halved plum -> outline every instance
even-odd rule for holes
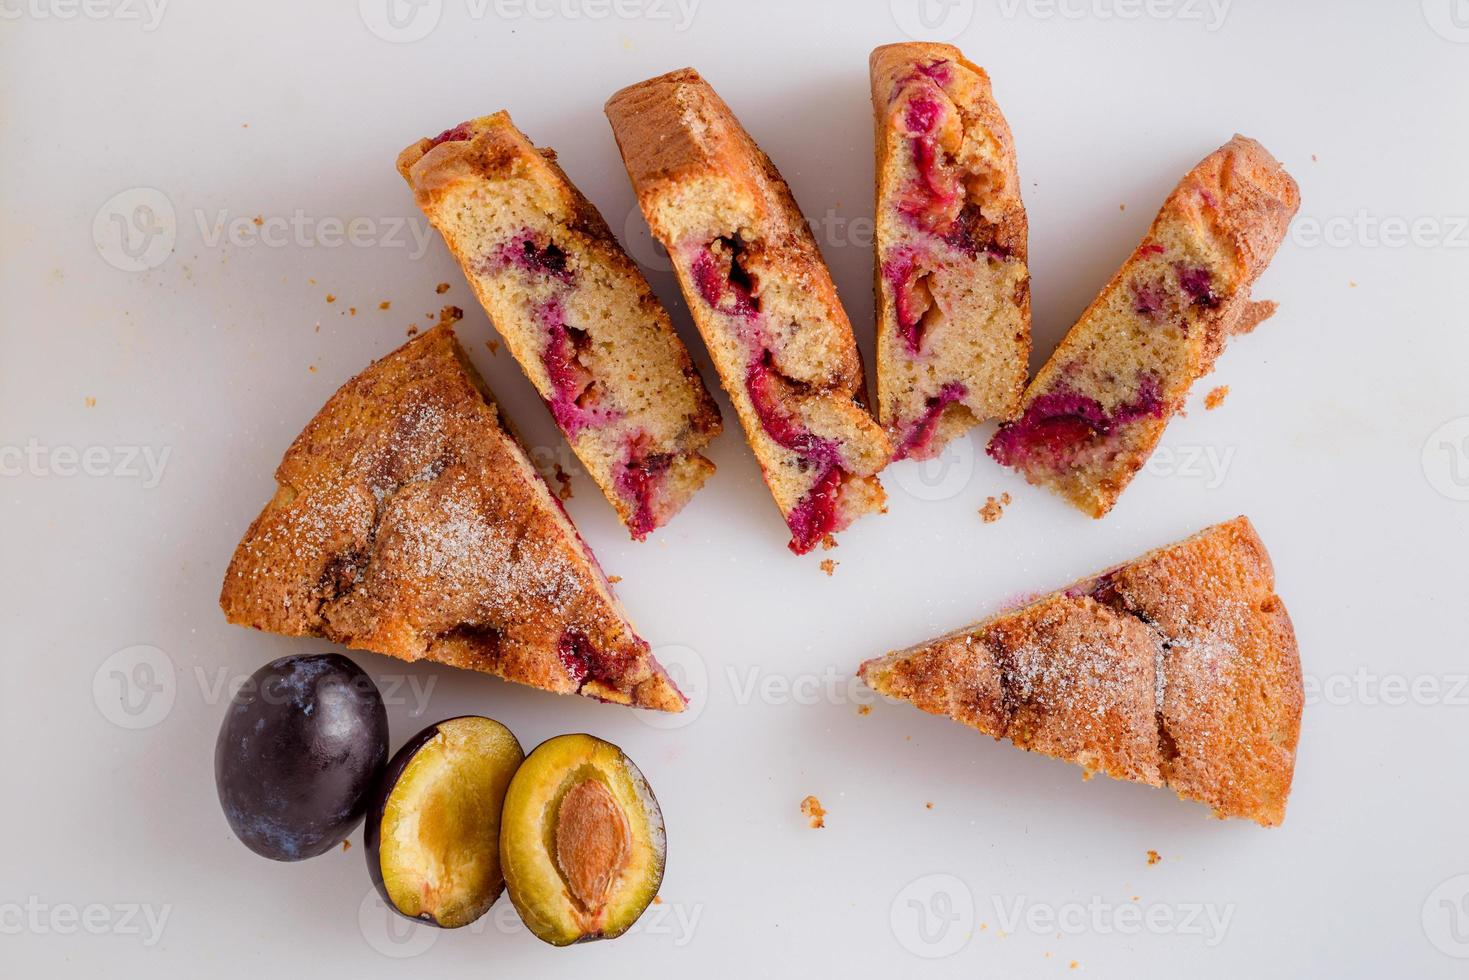
[[[374,884],[389,906],[405,916],[445,928],[458,928],[476,920],[493,905],[504,889],[499,846],[502,808],[511,779],[525,757],[517,738],[503,725],[486,717],[464,716],[437,722],[414,736],[393,756],[369,814],[364,836],[368,867]]]
[[[551,738],[535,749],[516,773],[506,796],[500,837],[501,859],[511,900],[528,928],[541,940],[556,946],[620,936],[638,919],[656,895],[665,869],[666,841],[661,810],[640,770],[617,746],[584,733]]]

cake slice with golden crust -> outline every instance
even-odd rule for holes
[[[1303,699],[1301,668],[1291,621],[1274,588],[1273,568],[1264,547],[1247,518],[1239,517],[1010,611],[928,642],[863,664],[859,676],[879,693],[909,701],[926,712],[948,716],[1022,748],[1053,756],[1117,778],[1171,788],[1181,797],[1210,804],[1216,816],[1249,818],[1270,827],[1283,821],[1293,772]]]
[[[767,483],[791,531],[790,549],[801,555],[861,515],[882,509],[885,497],[876,475],[892,455],[889,440],[865,407],[865,375],[852,331],[810,230],[781,175],[710,86],[692,69],[683,69],[620,90],[605,108],[645,218],[670,256],[693,317],[738,414]]]
[[[346,382],[295,440],[276,471],[277,492],[248,530],[228,566],[220,603],[230,622],[288,635],[313,636],[411,661],[428,660],[488,673],[550,691],[675,712],[683,710],[684,699],[629,623],[589,549],[500,416],[492,397],[462,352],[445,321]]]
[[[1026,381],[1030,343],[1030,307],[1026,220],[1010,129],[993,98],[987,74],[951,45],[913,42],[879,46],[869,59],[876,128],[876,227],[877,371],[879,418],[893,439],[897,457],[929,458],[981,420],[1015,416]]]
[[[534,147],[504,111],[461,124],[433,139],[420,140],[400,153],[397,165],[424,213],[443,236],[501,336],[547,405],[583,465],[608,498],[635,539],[640,540],[678,512],[715,469],[701,451],[722,430],[719,412],[661,304],[597,211],[557,165],[554,151]]]
[[[1104,516],[1155,448],[1170,418],[1182,408],[1193,381],[1210,371],[1228,336],[1248,331],[1274,311],[1274,304],[1251,302],[1250,289],[1272,258],[1300,204],[1297,184],[1259,143],[1238,135],[1194,167],[1167,199],[1145,238],[1068,333],[1025,392],[1021,417],[999,429],[987,448],[992,458],[1021,472],[1030,483],[1049,487],[1095,518]]]

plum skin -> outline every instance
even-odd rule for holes
[[[324,853],[346,840],[361,819],[387,761],[388,721],[382,698],[371,678],[347,657],[335,653],[291,656],[270,662],[256,671],[231,700],[215,744],[215,774],[218,797],[228,823],[240,841],[257,854],[277,861],[298,861]]]
[[[490,909],[504,891],[504,876],[499,865],[498,820],[505,791],[514,772],[524,759],[524,752],[515,736],[502,723],[480,716],[457,716],[430,725],[410,738],[393,756],[371,799],[364,831],[364,850],[370,877],[377,892],[388,907],[406,918],[441,928],[460,928],[473,922]],[[426,911],[414,916],[399,906],[392,895],[383,871],[384,846],[383,827],[392,800],[410,766],[441,734],[449,737],[455,725],[482,723],[501,738],[501,750],[513,748],[508,757],[514,762],[498,776],[498,786],[490,789],[500,797],[492,801],[496,818],[495,839],[487,842],[490,856],[495,862],[489,890],[475,904],[479,910],[458,922]],[[412,792],[413,787],[404,787],[405,791]]]

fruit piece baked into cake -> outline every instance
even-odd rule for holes
[[[694,319],[739,416],[766,481],[791,531],[790,549],[800,555],[863,514],[883,509],[884,493],[875,475],[891,457],[889,441],[865,408],[865,377],[851,328],[815,242],[784,180],[711,87],[692,69],[684,69],[625,88],[608,100],[606,111],[648,224],[668,251]]]
[[[1009,127],[992,98],[988,75],[951,45],[915,42],[879,46],[869,59],[876,126],[876,225],[877,367],[879,419],[892,436],[897,457],[927,458],[983,419],[1014,417],[1025,385],[1030,345],[1030,309],[1026,218]]]
[[[506,112],[466,123],[405,149],[396,162],[421,207],[457,257],[470,284],[508,346],[548,406],[579,459],[610,500],[635,539],[640,540],[679,511],[715,468],[700,452],[721,429],[720,415],[661,304],[592,204],[572,185],[549,149],[539,151],[515,127]]]
[[[542,689],[669,711],[682,711],[684,700],[621,611],[594,557],[499,415],[492,397],[460,349],[446,321],[345,383],[294,442],[276,472],[278,490],[240,542],[226,574],[220,602],[230,622],[288,635],[315,636],[411,661],[424,659],[488,673]]]
[[[1276,251],[1300,202],[1296,183],[1259,143],[1238,135],[1187,174],[1163,206],[1142,243],[1083,314],[1027,389],[1020,418],[1000,428],[987,449],[995,460],[1019,470],[1029,482],[1051,488],[1095,518],[1105,515],[1157,444],[1170,417],[1182,408],[1193,381],[1210,370],[1229,335],[1247,332],[1275,310],[1273,303],[1252,303],[1249,291]]]
[[[924,711],[951,717],[999,739],[1121,779],[1171,788],[1182,798],[1208,803],[1219,817],[1245,817],[1269,826],[1282,822],[1292,778],[1303,699],[1301,670],[1291,621],[1275,590],[1270,559],[1249,521],[1242,516],[1021,607],[931,641],[863,664],[859,675],[879,693],[910,701]]]

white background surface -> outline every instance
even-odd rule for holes
[[[355,3],[170,1],[154,23],[142,6],[76,8],[60,0],[4,0],[0,363],[0,571],[6,667],[1,677],[0,971],[9,976],[740,976],[1068,976],[1075,969],[1103,976],[1464,976],[1469,952],[1465,530],[1469,522],[1468,270],[1469,11],[1444,1],[1128,5],[1130,0],[961,0],[933,23],[987,69],[1015,133],[1031,226],[1036,366],[1136,242],[1177,177],[1236,130],[1261,139],[1301,182],[1304,208],[1257,294],[1281,301],[1280,315],[1232,345],[1166,435],[1161,456],[1101,523],[1022,483],[980,453],[987,426],[928,473],[909,462],[887,472],[891,510],[842,534],[835,577],[794,556],[726,402],[717,476],[668,529],[635,546],[584,476],[569,506],[640,627],[696,698],[681,728],[655,728],[627,709],[549,695],[449,669],[354,653],[390,695],[394,748],[427,722],[469,711],[506,721],[528,748],[556,733],[587,730],[623,745],[661,797],[671,844],[662,904],[623,940],[555,951],[518,927],[507,900],[470,930],[427,934],[387,917],[371,894],[360,845],[293,866],[262,861],[233,839],[215,801],[211,753],[229,684],[274,657],[329,647],[226,627],[215,598],[232,546],[269,494],[280,453],[332,391],[449,299],[467,309],[458,334],[542,459],[573,462],[510,356],[488,354],[492,331],[436,237],[420,248],[401,225],[425,229],[392,162],[409,141],[505,106],[621,230],[698,353],[678,291],[651,249],[600,105],[617,87],[690,63],[707,75],[782,169],[810,218],[870,358],[871,140],[866,55],[913,23],[911,3],[697,3],[692,17],[626,0],[640,16],[593,19],[594,7],[431,1],[405,41],[376,36]],[[856,664],[1242,512],[1269,545],[1299,636],[1309,693],[1288,820],[1278,831],[1215,821],[1165,792],[1097,779],[892,703],[860,716]],[[161,198],[166,232],[129,272],[112,217]],[[130,452],[168,453],[160,480],[128,475]],[[1004,490],[1016,499],[999,524],[982,524],[977,508]],[[809,830],[797,806],[812,793],[829,809],[826,830]],[[94,475],[69,475],[68,451],[91,448]],[[1215,383],[1233,392],[1217,412],[1200,405]],[[358,243],[331,243],[357,217]]]

